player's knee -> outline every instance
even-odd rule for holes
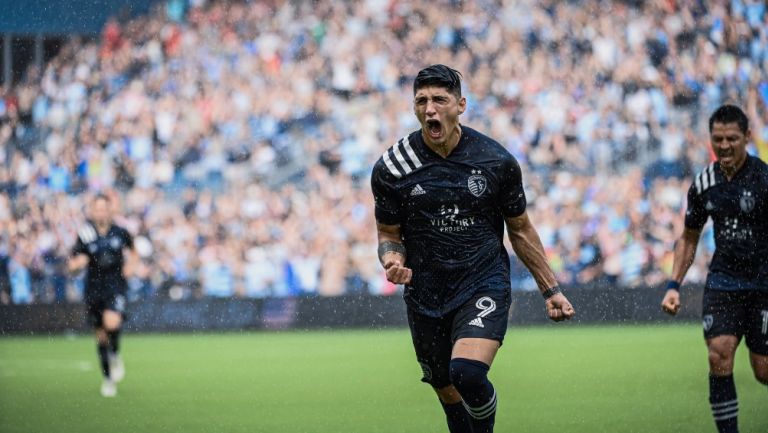
[[[765,368],[758,368],[754,369],[754,374],[757,381],[764,385],[768,385],[768,366],[763,367]]]
[[[117,330],[120,328],[122,320],[120,314],[115,312],[105,312],[103,316],[103,326],[107,332],[112,332]]]
[[[768,372],[755,372],[755,377],[757,381],[764,385],[768,385]]]
[[[450,375],[452,383],[461,393],[462,389],[475,388],[486,383],[489,366],[484,363],[479,361],[461,358],[456,358],[450,361]]]
[[[441,388],[434,388],[440,400],[444,403],[449,404],[453,404],[461,402],[462,399],[459,393],[453,385],[449,385]]]
[[[709,353],[708,354],[710,369],[713,373],[720,374],[728,374],[732,373],[734,361],[733,356],[730,351],[720,350],[714,347],[709,349]]]

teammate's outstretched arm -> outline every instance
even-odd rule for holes
[[[399,225],[388,225],[377,223],[378,241],[378,256],[381,263],[386,271],[387,280],[395,284],[407,284],[411,281],[412,271],[410,268],[405,267],[406,251],[403,244]]]
[[[680,297],[678,289],[694,260],[699,239],[702,231],[686,227],[675,246],[674,255],[672,277],[668,284],[668,289],[666,292],[661,304],[663,311],[671,315],[675,315],[680,310]]]
[[[530,220],[526,212],[516,217],[509,217],[505,218],[509,238],[514,251],[518,257],[533,275],[542,294],[546,300],[546,308],[548,317],[554,321],[561,321],[571,319],[575,314],[575,310],[565,296],[560,291],[555,276],[548,263],[539,235]]]

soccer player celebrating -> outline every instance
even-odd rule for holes
[[[446,415],[449,431],[483,433],[493,431],[498,394],[486,376],[506,333],[511,298],[509,256],[503,244],[505,223],[514,250],[533,275],[544,297],[547,314],[554,321],[570,319],[576,312],[561,291],[547,262],[541,241],[527,214],[520,167],[515,159],[496,141],[459,123],[459,117],[466,109],[466,99],[461,96],[460,73],[444,65],[433,65],[420,71],[414,82],[414,112],[422,128],[397,141],[375,164],[371,178],[379,242],[378,255],[390,282],[404,285],[408,319],[417,358],[423,371],[423,380],[436,390]]]
[[[710,140],[717,162],[711,164],[696,176],[688,192],[684,231],[675,247],[672,279],[667,283],[667,290],[662,302],[662,310],[674,316],[680,308],[680,296],[678,290],[694,258],[702,229],[709,217],[713,219],[716,248],[706,281],[703,304],[703,326],[709,357],[709,377],[711,410],[720,433],[738,432],[738,404],[733,375],[734,355],[741,338],[745,337],[755,378],[768,386],[768,166],[760,160],[747,154],[746,148],[750,135],[748,118],[740,108],[726,104],[717,109],[709,119]]]
[[[101,394],[105,397],[114,397],[117,392],[116,383],[122,380],[125,372],[123,363],[119,355],[119,336],[124,314],[127,285],[124,275],[125,255],[129,258],[128,263],[135,263],[132,237],[125,229],[113,224],[109,197],[99,194],[91,204],[90,220],[78,232],[78,237],[68,264],[69,272],[76,272],[87,266],[85,285],[85,298],[89,320],[95,330],[99,357],[104,378],[101,388]]]

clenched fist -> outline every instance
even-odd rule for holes
[[[575,310],[571,304],[562,293],[557,293],[546,300],[545,303],[547,315],[550,319],[556,322],[567,320],[571,319],[575,314]]]
[[[663,311],[671,315],[676,315],[679,310],[681,306],[680,301],[680,295],[678,291],[673,289],[668,289],[662,301],[661,306]]]
[[[412,275],[412,270],[404,266],[398,258],[387,258],[383,264],[383,266],[386,271],[387,280],[395,284],[407,284],[410,282]]]

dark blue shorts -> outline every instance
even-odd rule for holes
[[[451,384],[449,370],[449,366],[454,343],[461,338],[481,338],[495,340],[502,344],[506,333],[511,299],[510,288],[505,289],[481,290],[461,306],[443,317],[436,318],[423,315],[408,308],[408,321],[417,358],[423,373],[422,381],[428,383],[436,388],[442,388]]]
[[[760,355],[768,355],[768,291],[749,290],[729,291],[708,289],[704,291],[702,317],[704,336],[707,340],[722,335],[734,335],[740,339],[744,336],[746,344],[750,351]]]
[[[114,311],[121,314],[125,318],[126,299],[124,295],[116,292],[111,293],[107,293],[91,298],[86,301],[88,321],[93,328],[101,328],[103,325],[103,313],[107,310]]]

